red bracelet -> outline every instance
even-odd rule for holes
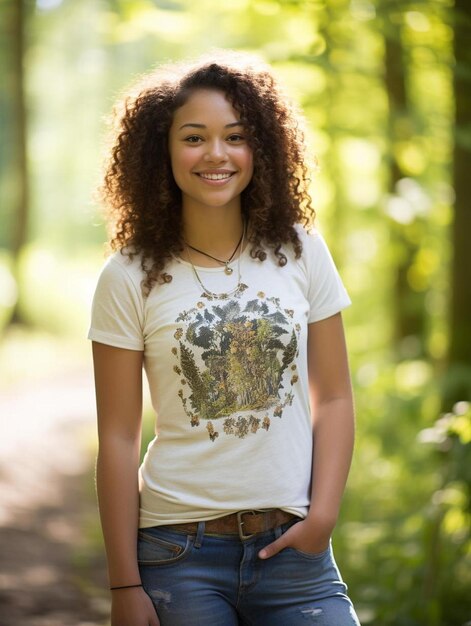
[[[114,587],[110,587],[110,590],[116,590],[129,588],[133,588],[142,587],[142,584],[132,584],[134,585],[118,586]]]

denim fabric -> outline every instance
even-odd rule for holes
[[[258,551],[280,536],[293,522],[286,524],[278,529],[262,533],[243,541],[233,535],[217,536],[204,534],[204,522],[200,522],[197,535],[189,535],[162,526],[140,529],[138,543],[138,561],[144,589],[152,599],[162,626],[359,626],[359,622],[335,561],[331,545],[321,554],[309,554],[288,547],[266,561],[257,557]]]

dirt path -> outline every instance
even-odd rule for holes
[[[71,372],[30,384],[27,390],[17,387],[0,394],[0,626],[104,626],[107,622],[108,603],[105,568],[100,542],[93,488],[93,469],[95,449],[95,412],[91,374],[87,372]]]

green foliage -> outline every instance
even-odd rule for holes
[[[335,543],[339,563],[362,618],[362,624],[449,626],[464,623],[471,610],[469,595],[471,563],[470,507],[471,415],[469,404],[465,402],[457,403],[453,412],[434,420],[440,405],[436,376],[424,376],[419,384],[411,379],[411,367],[417,367],[418,363],[411,362],[407,371],[410,376],[402,380],[396,376],[394,367],[383,369],[372,386],[357,385],[357,413],[359,418],[356,453],[341,521],[335,533]]]

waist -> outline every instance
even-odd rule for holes
[[[243,540],[248,539],[256,534],[272,530],[288,522],[301,518],[291,513],[278,509],[272,509],[268,510],[245,510],[223,516],[215,519],[204,521],[204,533],[210,535],[237,535]],[[199,528],[200,522],[190,522],[188,523],[166,525],[165,528],[189,534],[196,534]]]

